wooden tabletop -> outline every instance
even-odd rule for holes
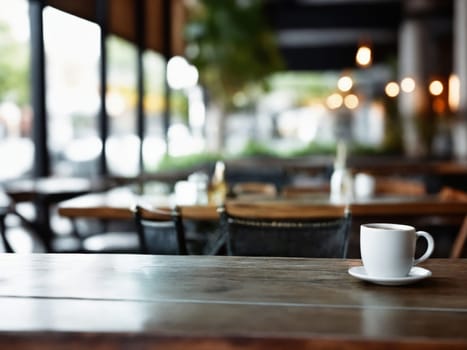
[[[58,208],[58,213],[63,216],[70,217],[77,217],[107,219],[132,219],[134,215],[133,210],[134,206],[138,203],[161,208],[169,208],[176,204],[170,196],[165,194],[147,195],[139,195],[126,188],[122,188],[105,192],[86,194],[61,202]],[[217,209],[217,205],[213,204],[182,204],[180,206],[183,217],[186,218],[212,220],[218,218]]]
[[[92,180],[87,178],[71,177],[43,177],[45,178],[26,179],[22,179],[6,182],[4,186],[4,189],[7,194],[16,201],[34,200],[38,196],[47,196],[51,197],[55,196],[59,201],[68,198],[74,195],[86,193],[98,189],[102,189],[104,187],[104,181],[96,180]]]
[[[380,286],[358,280],[346,273],[349,267],[360,265],[360,260],[179,256],[35,254],[28,255],[4,254],[0,256],[0,306],[4,317],[0,317],[0,348],[79,349],[83,348],[106,349],[136,348],[141,349],[283,349],[378,348],[404,349],[415,348],[434,349],[442,346],[463,349],[467,348],[467,260],[431,259],[422,265],[433,272],[432,277],[407,286]]]
[[[351,201],[348,205],[353,216],[373,216],[386,215],[390,216],[437,215],[467,215],[467,201],[449,200],[445,200],[436,195],[416,196],[388,195],[382,195],[366,199],[358,199]],[[307,197],[293,198],[259,199],[255,200],[255,204],[260,204],[267,210],[273,213],[274,209],[280,207],[286,207],[291,211],[299,212],[302,207],[314,204],[318,207],[323,208],[327,206],[335,206],[329,199],[329,195],[316,195],[311,194]],[[238,205],[247,206],[249,202],[241,199],[230,202]]]
[[[467,214],[467,201],[445,200],[436,195],[422,196],[393,196],[389,195],[353,201],[349,206],[354,217],[387,216],[447,215],[456,215],[462,218]],[[137,195],[128,191],[109,191],[111,192],[94,193],[76,197],[59,204],[58,213],[63,216],[70,217],[83,217],[109,219],[131,219],[133,215],[131,208],[138,202],[144,202],[157,207],[167,207],[175,204],[166,195],[150,196]],[[319,207],[331,206],[328,194],[310,194],[310,197],[291,198],[249,197],[245,199],[234,200],[229,202],[245,204],[254,202],[263,204],[271,213],[279,206],[287,206],[290,210],[299,212],[304,205],[315,205]],[[213,220],[218,219],[217,206],[213,204],[180,204],[180,208],[184,218]]]

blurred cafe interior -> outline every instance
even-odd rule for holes
[[[414,224],[431,232],[436,242],[434,257],[448,257],[463,247],[467,234],[467,140],[467,1],[459,0],[59,0],[0,0],[0,139],[1,229],[4,252],[143,252],[134,209],[144,201],[180,207],[188,254],[234,254],[217,235],[219,227],[215,209],[233,199],[250,203],[287,198],[291,206],[313,199],[350,205],[352,218],[348,256],[358,258],[358,225],[365,221],[384,220]],[[405,210],[403,196],[413,204],[420,200],[417,211]],[[424,199],[445,201],[444,206],[435,206]],[[378,195],[385,196],[381,210],[376,203]],[[206,206],[197,217],[195,206]]]

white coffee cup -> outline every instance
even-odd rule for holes
[[[362,261],[367,274],[370,276],[381,277],[402,277],[407,276],[414,265],[426,260],[430,257],[434,249],[434,241],[432,237],[429,233],[422,231],[416,231],[414,227],[407,225],[384,223],[370,223],[361,225],[360,232],[360,248]],[[414,259],[416,243],[418,237],[424,237],[427,241],[428,245],[426,250],[420,258]]]

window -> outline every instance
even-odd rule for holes
[[[43,11],[44,22],[44,38],[46,61],[46,94],[48,144],[51,161],[51,171],[53,175],[74,176],[89,176],[97,173],[97,160],[102,149],[102,145],[98,135],[97,120],[99,105],[99,42],[99,27],[93,23],[47,6]]]
[[[11,1],[7,0],[0,0],[0,49],[0,158],[2,162],[0,169],[0,181],[22,176],[28,174],[32,169],[34,148],[31,138],[32,114],[29,102],[29,29],[28,2],[24,0]]]
[[[111,174],[123,176],[136,176],[139,171],[139,146],[140,141],[136,133],[136,105],[137,101],[136,82],[136,46],[127,41],[111,35],[107,40],[108,58],[108,62],[107,95],[106,100],[109,119],[109,133],[107,143],[107,153],[108,169]]]

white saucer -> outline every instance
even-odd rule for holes
[[[421,267],[412,267],[408,275],[404,277],[385,277],[369,276],[363,266],[354,266],[356,267],[351,267],[348,271],[349,274],[357,278],[362,280],[371,282],[382,285],[401,285],[413,283],[420,280],[430,277],[433,273],[431,271]]]

